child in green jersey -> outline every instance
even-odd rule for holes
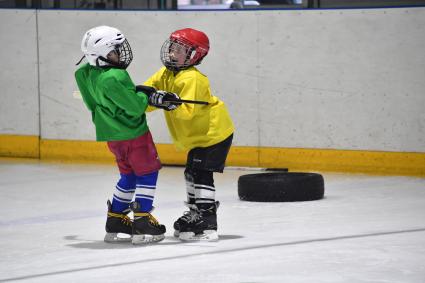
[[[131,240],[133,244],[155,242],[164,240],[165,226],[160,224],[151,214],[158,174],[161,164],[146,121],[145,111],[148,105],[158,107],[168,111],[173,110],[178,106],[164,102],[168,98],[177,96],[160,90],[146,94],[142,91],[137,90],[126,69],[133,59],[131,48],[126,38],[118,29],[106,26],[98,26],[86,32],[81,43],[81,48],[88,63],[80,67],[75,73],[76,80],[85,104],[92,114],[92,120],[95,125],[97,141],[106,141],[110,150],[115,156],[121,176],[117,184],[113,195],[112,202],[108,201],[108,209],[105,241],[110,242]],[[131,208],[134,213],[134,222],[130,220],[127,214]],[[118,232],[131,235],[130,239],[118,237]]]

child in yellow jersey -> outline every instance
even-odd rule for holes
[[[211,93],[209,82],[208,78],[193,66],[200,64],[209,51],[209,39],[203,32],[190,28],[174,31],[164,43],[161,49],[161,60],[164,66],[147,80],[144,85],[176,94],[182,99],[207,101],[209,105],[189,104],[183,104],[173,111],[164,112],[165,117],[172,140],[178,149],[189,150],[184,174],[186,182],[187,196],[187,206],[191,209],[175,221],[174,226],[175,231],[174,235],[182,240],[205,240],[214,241],[218,240],[217,227],[217,218],[216,214],[219,203],[215,200],[215,192],[213,172],[223,172],[227,156],[232,142],[234,127],[225,104]]]

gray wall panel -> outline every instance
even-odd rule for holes
[[[5,134],[28,135],[39,135],[39,113],[38,93],[37,60],[36,21],[36,15],[35,11],[21,10],[0,10],[0,41],[2,45],[0,55],[0,86],[0,96],[1,100],[0,107],[0,133]]]
[[[419,51],[425,48],[423,32],[425,28],[424,9],[392,9],[390,10],[331,10],[302,12],[298,11],[270,12],[260,18],[260,34],[267,35],[260,38],[260,60],[261,72],[260,88],[263,93],[267,93],[272,103],[261,105],[261,146],[280,146],[289,147],[355,149],[410,151],[424,151],[425,147],[424,137],[425,81],[425,53]]]

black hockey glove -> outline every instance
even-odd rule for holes
[[[149,86],[141,85],[137,85],[136,88],[136,92],[142,92],[148,96],[148,101],[149,105],[169,111],[176,109],[181,103],[176,102],[172,103],[172,101],[176,101],[176,100],[180,99],[178,95],[174,93],[163,91],[158,91],[154,88]]]
[[[150,94],[148,99],[149,103],[149,105],[163,109],[167,111],[175,110],[181,103],[176,101],[180,99],[178,95],[174,93],[159,90],[154,93]]]

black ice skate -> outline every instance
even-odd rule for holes
[[[185,204],[189,209],[189,211],[185,211],[182,216],[175,221],[173,226],[175,231],[174,232],[174,237],[177,237],[178,239],[180,232],[180,227],[190,221],[198,212],[197,208],[195,204],[190,204],[187,202],[185,202]]]
[[[130,208],[122,213],[118,213],[112,212],[111,208],[112,206],[110,201],[108,199],[107,203],[108,209],[106,225],[105,226],[106,234],[103,241],[110,243],[123,242],[127,242],[131,241],[132,229],[132,223],[131,219],[126,215],[130,212]],[[126,237],[119,237],[117,233],[121,233],[129,235]]]
[[[220,202],[218,202],[211,204],[196,204],[198,212],[186,223],[183,223],[180,227],[179,239],[183,241],[218,241],[217,224],[217,217],[216,212]]]
[[[139,244],[145,244],[162,241],[165,237],[164,235],[166,231],[166,227],[158,222],[153,215],[148,212],[140,212],[137,203],[132,203],[132,209],[134,213],[134,219],[132,233],[132,244],[136,245]]]

